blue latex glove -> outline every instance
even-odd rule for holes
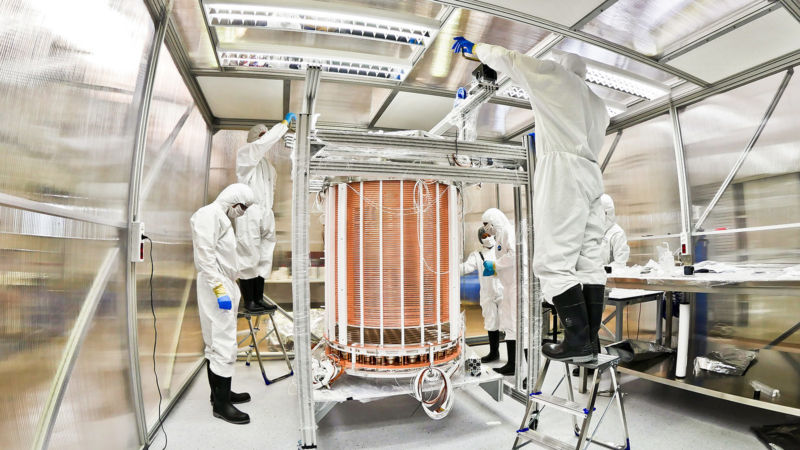
[[[225,310],[231,310],[232,308],[232,302],[231,298],[227,295],[223,295],[225,296],[219,297],[217,298],[218,304],[220,309]]]
[[[293,120],[297,121],[297,117],[295,113],[290,112],[288,113],[287,113],[284,119],[284,121],[288,124]]]
[[[218,304],[220,309],[227,310],[232,310],[232,301],[226,292],[225,287],[221,284],[216,285],[213,290],[217,298]]]
[[[452,48],[456,54],[461,52],[465,53],[472,54],[473,52],[474,43],[461,36],[453,38],[455,42],[452,47]]]
[[[488,260],[483,263],[484,268],[483,272],[483,276],[492,276],[496,274],[496,270],[494,261],[488,261]]]

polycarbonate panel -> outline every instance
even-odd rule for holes
[[[666,243],[672,251],[679,249],[680,243],[679,237],[670,237],[654,239],[643,239],[637,240],[628,233],[628,242],[630,249],[630,255],[627,265],[630,266],[638,264],[643,266],[647,264],[649,260],[658,261],[657,246],[662,246]]]
[[[797,228],[762,230],[716,234],[704,236],[708,241],[708,260],[719,261],[733,263],[772,263],[795,264],[800,263],[800,235]],[[796,198],[786,208],[798,208],[798,202]]]
[[[671,120],[666,114],[625,130],[604,173],[605,192],[614,199],[616,210],[617,222],[626,232],[629,239],[649,235],[679,234],[681,230],[680,217],[680,205],[673,142],[673,134]]]
[[[436,3],[432,1],[424,0],[336,0],[329,3],[334,3],[344,5],[352,5],[361,7],[365,7],[389,11],[395,11],[399,13],[407,13],[429,18],[437,18],[445,6]]]
[[[668,64],[709,82],[714,82],[800,49],[800,23],[784,9],[780,8],[758,19],[748,23],[724,35],[671,60]]]
[[[187,55],[192,68],[218,68],[214,50],[205,24],[205,20],[200,1],[196,0],[174,0],[171,17]]]
[[[554,47],[561,51],[573,53],[589,59],[613,66],[623,71],[627,71],[652,80],[661,83],[669,85],[678,80],[678,78],[666,72],[648,65],[644,64],[608,50],[580,41],[570,38],[566,38]]]
[[[122,449],[138,448],[139,444],[130,388],[130,365],[128,360],[126,306],[125,269],[126,260],[124,251],[119,253],[113,263],[108,281],[80,352],[68,384],[50,440],[50,448],[69,449],[109,448]],[[106,255],[97,255],[97,261],[102,261]]]
[[[467,36],[475,42],[483,42],[498,45],[525,53],[549,34],[544,30],[520,23],[499,18],[484,13],[462,9],[456,9],[437,36],[433,43],[405,80],[405,84],[435,87],[454,91],[460,86],[467,86],[471,81],[471,73],[480,63],[466,60],[452,51],[453,38],[457,36]]]
[[[572,26],[602,3],[602,0],[573,0],[566,2],[559,0],[538,0],[534,1],[526,0],[490,0],[486,2],[517,11],[537,17],[552,21],[568,26]]]
[[[770,77],[709,98],[679,111],[691,199],[693,207],[693,225],[697,221],[755,132],[784,75],[777,74]],[[737,226],[734,220],[735,188],[730,187],[704,223],[703,228],[709,230],[721,227],[733,228]],[[792,120],[782,112],[772,117],[778,121],[770,123],[769,130],[774,126],[785,136],[791,136]],[[786,92],[779,107],[790,108],[791,93]],[[754,176],[759,174],[740,170],[738,179]],[[758,158],[755,148],[748,158]],[[767,153],[761,156],[774,156]]]
[[[482,105],[477,117],[477,128],[479,137],[493,139],[502,138],[513,132],[519,131],[522,127],[532,127],[534,119],[533,110],[513,107],[510,106],[487,103]]]
[[[602,164],[605,159],[607,154],[610,149],[612,144],[616,137],[617,133],[613,133],[605,136],[604,139],[603,145],[599,154],[598,155],[598,164],[602,165]]]
[[[453,109],[453,100],[448,97],[444,97],[404,92],[400,92],[395,97],[376,124],[377,127],[412,130],[423,130],[428,131],[447,115]]]
[[[206,204],[214,201],[221,191],[230,184],[236,183],[236,150],[246,144],[247,131],[235,130],[221,130],[213,134],[211,156],[209,170],[209,177],[208,194]]]
[[[143,70],[153,33],[152,20],[142,2],[90,0],[78,7],[70,2],[52,1],[24,2],[0,0],[0,14],[4,24],[0,33],[0,128],[0,191],[37,201],[75,207],[83,212],[121,221],[125,218],[131,159],[140,94],[136,92],[144,75]]]
[[[157,325],[156,365],[162,395],[166,401],[187,380],[183,377],[172,376],[179,340],[188,339],[181,334],[185,310],[189,304],[196,304],[196,290],[192,288],[196,275],[194,266],[190,219],[191,215],[204,204],[204,186],[206,171],[208,129],[166,48],[162,48],[156,74],[148,124],[148,137],[140,196],[141,219],[145,224],[146,234],[153,240],[152,253],[155,268],[152,289]],[[137,286],[139,353],[143,394],[148,427],[152,427],[157,421],[158,394],[153,371],[153,347],[155,335],[151,313],[150,266],[149,254],[152,247],[147,243],[145,262],[137,266]],[[194,348],[196,353],[203,348],[202,338],[181,343],[185,346]]]
[[[0,356],[0,373],[8,374],[0,387],[0,449],[28,448],[34,439],[37,424],[41,417],[66,342],[102,260],[120,245],[118,231],[113,228],[49,216],[0,206],[0,280],[3,286],[2,304],[3,312],[0,316],[0,340],[5,343]],[[124,339],[124,326],[115,338],[115,343]],[[30,361],[33,354],[36,359],[35,365]]]
[[[209,105],[215,117],[224,118],[267,120],[279,120],[283,118],[283,81],[279,80],[238,77],[198,77],[197,80]]]
[[[664,49],[696,32],[721,20],[752,4],[753,0],[699,0],[661,1],[635,0],[618,0],[581,29],[586,32],[650,56],[660,55]]]
[[[315,112],[320,114],[319,123],[326,123],[345,124],[349,126],[368,126],[374,116],[389,96],[392,90],[358,85],[327,82],[321,82],[317,92]],[[305,90],[305,81],[293,80],[291,84],[290,111],[298,113],[302,110]]]

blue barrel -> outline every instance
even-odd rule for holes
[[[480,303],[480,286],[478,273],[477,270],[461,277],[460,283],[461,293],[461,301],[464,301],[476,303]]]

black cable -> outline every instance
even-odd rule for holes
[[[153,280],[154,276],[153,242],[149,237],[143,236],[150,244],[150,252],[149,252],[151,267],[149,279],[150,301],[151,310],[153,321],[154,339],[152,357],[154,375],[159,398],[158,405],[158,423],[154,435],[155,436],[160,428],[165,437],[165,441],[162,450],[166,449],[168,441],[168,437],[162,419],[162,402],[163,398],[156,368],[156,352],[158,336],[156,320],[157,321],[154,305]]]

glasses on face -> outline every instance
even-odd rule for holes
[[[233,207],[240,207],[242,211],[246,211],[248,209],[248,205],[242,204],[243,203],[238,203]]]
[[[484,233],[480,235],[480,239],[483,240],[491,236],[487,233]]]

